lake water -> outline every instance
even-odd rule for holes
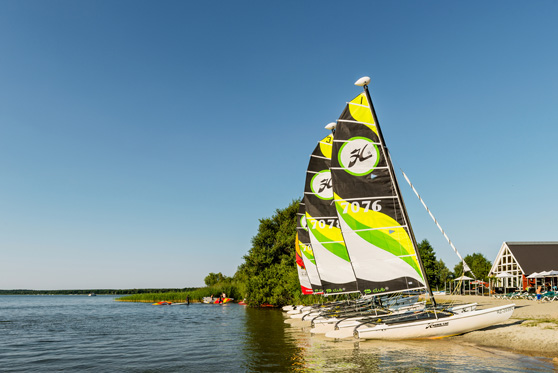
[[[217,305],[195,304],[188,305],[154,306],[147,304],[116,302],[109,296],[0,296],[0,372],[84,372],[339,372],[371,372],[382,371],[405,372],[447,372],[480,371],[491,372],[552,371],[556,368],[549,359],[537,358],[494,349],[462,346],[448,340],[387,343],[376,341],[352,342],[332,342],[319,337],[313,337],[306,331],[286,325],[281,311],[272,309],[251,309],[235,304]]]

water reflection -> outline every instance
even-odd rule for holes
[[[285,339],[290,341],[298,347],[297,358],[300,362],[297,366],[291,366],[291,371],[320,372],[348,371],[355,372],[376,372],[381,371],[404,372],[450,372],[473,371],[496,372],[529,372],[536,371],[543,372],[554,371],[555,365],[548,359],[531,357],[501,350],[455,343],[450,339],[390,342],[386,341],[332,341],[322,336],[311,336],[308,328],[297,328],[284,323],[285,327]]]
[[[254,372],[271,372],[275,371],[280,372],[291,371],[298,367],[304,367],[305,363],[304,354],[305,346],[300,346],[295,339],[289,336],[284,325],[282,312],[274,309],[265,309],[247,308],[245,316],[246,331],[245,340],[243,346],[244,354],[245,358],[246,370]]]

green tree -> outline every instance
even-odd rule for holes
[[[437,272],[437,277],[438,281],[437,286],[441,288],[442,287],[443,287],[446,282],[451,279],[451,272],[441,258],[436,262]]]
[[[464,259],[467,264],[471,269],[477,279],[479,280],[488,281],[488,274],[491,268],[492,264],[489,260],[485,258],[483,254],[480,253],[468,254]],[[455,265],[454,270],[455,277],[460,277],[463,273],[463,265],[461,262]]]
[[[254,306],[266,303],[279,306],[291,303],[295,294],[301,291],[295,264],[295,249],[296,223],[299,201],[294,201],[284,209],[277,209],[274,215],[270,218],[261,219],[257,235],[252,238],[252,246],[247,255],[244,256],[244,262],[239,267],[235,277],[237,281],[242,283],[242,288],[245,293],[245,297],[248,304]]]
[[[207,287],[208,286],[212,286],[221,283],[227,283],[231,282],[232,278],[225,276],[220,272],[218,273],[209,273],[209,275],[205,277],[204,281]]]
[[[418,244],[418,248],[424,269],[426,273],[427,280],[431,288],[435,288],[439,285],[438,272],[438,265],[435,254],[434,250],[427,239],[425,239]]]

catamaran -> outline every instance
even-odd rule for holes
[[[514,304],[478,310],[475,303],[448,308],[439,307],[429,286],[416,241],[397,181],[390,155],[381,131],[368,89],[370,78],[364,77],[355,82],[365,90],[348,103],[335,126],[329,166],[333,196],[329,201],[333,200],[336,216],[327,216],[335,221],[341,234],[336,241],[343,244],[347,261],[351,266],[356,284],[350,286],[366,296],[383,297],[404,293],[424,292],[428,294],[432,304],[420,310],[406,311],[392,315],[338,319],[333,325],[327,321],[326,336],[331,338],[390,339],[439,338],[484,328],[505,321],[510,318],[514,310]],[[307,220],[320,224],[320,219],[314,218],[307,213]],[[318,272],[322,275],[320,257],[316,255]]]
[[[363,295],[358,288],[354,270],[341,233],[339,222],[333,199],[332,179],[330,170],[333,138],[332,134],[327,136],[319,142],[311,155],[307,171],[304,196],[299,208],[297,247],[302,246],[306,255],[302,256],[309,269],[315,268],[316,278],[312,281],[314,294],[324,293],[328,295],[353,294]],[[305,325],[318,324],[322,327],[327,324],[331,326],[340,318],[384,315],[393,311],[393,307],[400,307],[405,303],[415,303],[418,298],[397,297],[397,301],[390,305],[391,310],[382,309],[382,304],[368,294],[360,299],[353,298],[341,301],[331,302],[324,305],[318,305],[295,308],[291,306],[283,308],[291,318],[284,322],[293,323],[303,320]],[[306,279],[300,269],[302,263],[297,262],[303,294],[308,288],[304,286]],[[302,239],[310,242],[302,244]]]

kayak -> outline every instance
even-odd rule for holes
[[[219,299],[215,300],[214,304],[219,304],[223,303],[222,304],[230,302],[234,299],[232,298],[225,298],[221,300],[221,303]]]
[[[161,301],[159,302],[151,304],[154,305],[171,305],[172,303],[173,302]]]

